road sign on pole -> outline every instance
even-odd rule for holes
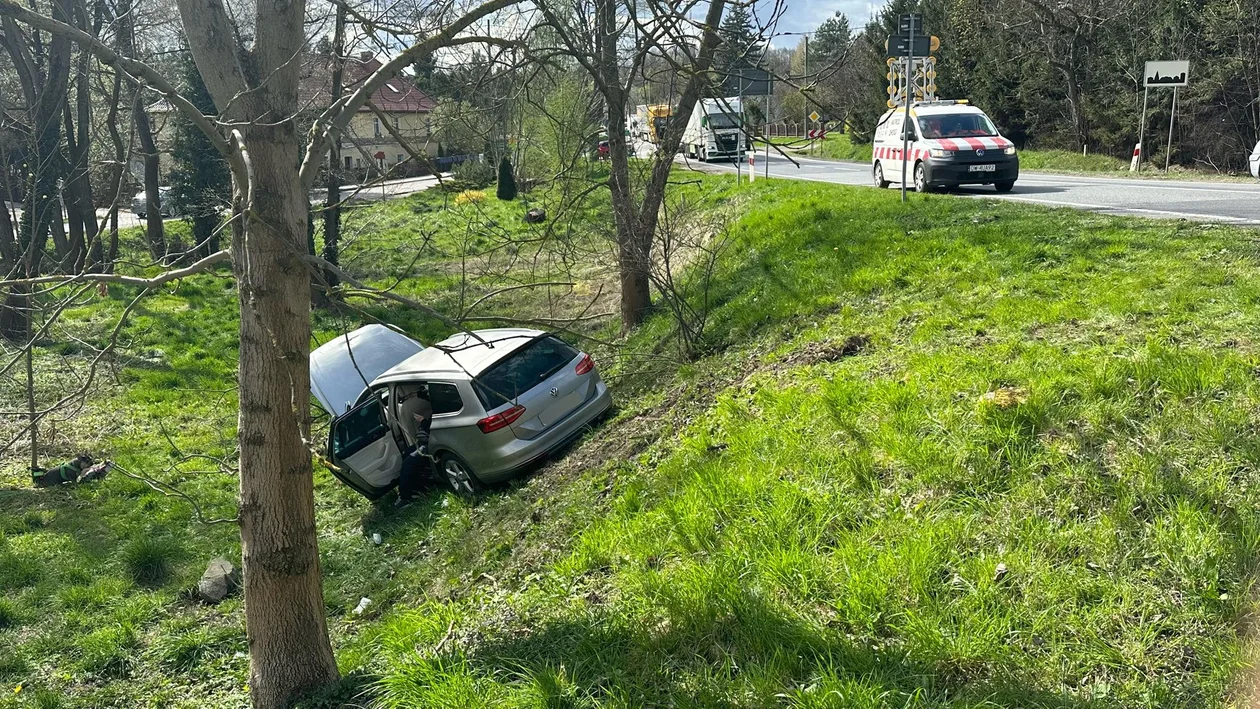
[[[1145,63],[1143,86],[1144,90],[1143,106],[1140,121],[1138,142],[1140,146],[1144,140],[1149,89],[1170,87],[1174,89],[1172,115],[1170,119],[1169,140],[1167,150],[1171,152],[1171,144],[1177,99],[1177,88],[1188,85],[1190,64],[1189,60],[1179,60],[1175,61],[1149,61]],[[1136,169],[1140,173],[1142,161],[1145,157],[1145,150],[1135,155]],[[1166,158],[1166,172],[1170,162]]]
[[[818,122],[821,117],[817,111],[812,111],[809,116],[810,121],[814,122]]]
[[[1144,82],[1144,87],[1179,87],[1188,85],[1190,61],[1149,61],[1145,63]]]
[[[906,187],[909,140],[911,128],[911,119],[910,108],[913,101],[910,72],[915,63],[914,59],[916,54],[916,35],[923,36],[922,28],[921,15],[911,13],[901,17],[901,25],[906,33],[906,65],[907,69],[906,82],[906,94],[904,116],[902,131],[903,135],[903,144],[901,154],[902,173],[901,178],[901,199],[903,203],[907,200],[907,187]],[[925,46],[919,56],[926,56],[929,48]],[[895,44],[890,41],[890,48]]]
[[[923,57],[928,56],[931,50],[931,37],[920,35],[912,37],[908,35],[894,35],[889,38],[887,45],[887,57],[899,57],[912,56]]]

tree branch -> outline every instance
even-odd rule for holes
[[[153,278],[148,279],[134,276],[108,273],[85,273],[72,276],[47,276],[32,278],[0,281],[0,287],[26,286],[53,283],[64,285],[86,282],[94,282],[115,283],[136,286],[151,290],[176,280],[207,271],[219,264],[230,260],[230,253],[226,250],[222,250],[206,257],[184,268],[167,271]]]

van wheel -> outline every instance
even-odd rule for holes
[[[1015,183],[1014,181],[1007,181],[995,183],[995,188],[997,192],[1002,193],[1007,193],[1011,191]]]
[[[873,169],[873,174],[874,186],[879,189],[887,189],[891,183],[885,179],[883,170],[882,163],[877,162]]]
[[[484,486],[471,469],[462,459],[452,453],[447,452],[440,455],[438,459],[439,470],[443,478],[455,493],[463,497],[471,497],[484,488]]]
[[[914,187],[916,192],[925,193],[929,191],[930,187],[927,181],[926,174],[926,167],[921,161],[915,165],[914,172]]]

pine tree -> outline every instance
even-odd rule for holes
[[[499,163],[498,172],[498,182],[496,191],[496,195],[499,200],[506,201],[511,201],[516,198],[518,190],[511,163],[505,155]]]
[[[726,74],[740,66],[758,66],[761,62],[764,49],[756,24],[748,7],[742,4],[733,4],[729,9],[719,31],[720,43],[714,58],[714,69],[720,74]]]
[[[216,232],[222,220],[222,212],[230,200],[231,180],[228,167],[221,155],[197,127],[181,113],[175,112],[175,134],[172,146],[173,167],[170,174],[172,201],[179,214],[191,224],[197,256],[206,256],[219,250],[219,238]],[[179,68],[182,80],[186,87],[185,96],[202,112],[212,116],[215,112],[215,106],[189,51],[182,51],[179,56]]]
[[[811,60],[818,59],[824,62],[831,63],[843,57],[851,42],[851,30],[848,18],[839,10],[834,15],[821,23],[815,32],[814,40],[811,46]],[[811,64],[817,66],[816,62],[811,61]]]

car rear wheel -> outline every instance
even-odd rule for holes
[[[874,167],[873,174],[874,185],[879,189],[884,189],[890,186],[890,182],[885,179],[882,164],[877,162]]]
[[[439,469],[443,478],[456,494],[466,497],[470,497],[474,495],[484,487],[468,465],[459,457],[451,453],[444,453],[439,456]]]
[[[925,193],[929,191],[930,187],[927,181],[926,174],[926,166],[921,162],[915,165],[914,172],[914,187],[917,193]]]
[[[1005,181],[1001,182],[995,183],[995,188],[997,192],[1002,193],[1007,193],[1011,191],[1015,183],[1014,181]]]

